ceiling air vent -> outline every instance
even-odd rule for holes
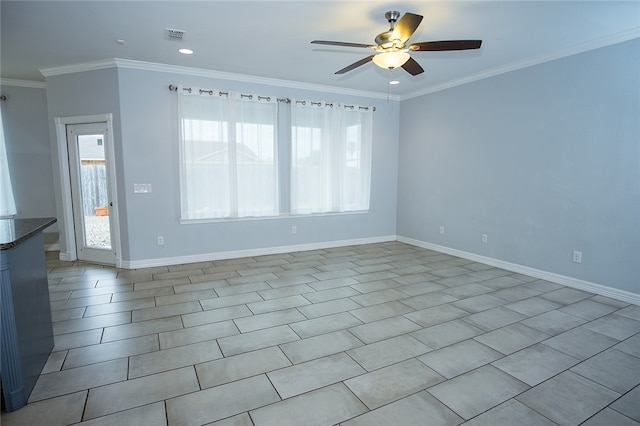
[[[183,41],[185,31],[176,29],[165,28],[165,37],[167,40],[178,41]]]

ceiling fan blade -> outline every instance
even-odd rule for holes
[[[343,74],[367,63],[370,62],[375,55],[371,55],[358,61],[336,72],[335,74]]]
[[[420,24],[424,16],[410,13],[405,13],[397,22],[394,28],[394,32],[395,38],[399,39],[404,44],[413,34]]]
[[[331,45],[335,46],[352,47],[363,48],[367,48],[376,47],[370,45],[358,43],[343,42],[335,41],[314,40],[310,42],[313,44]]]
[[[409,47],[411,51],[444,51],[463,50],[480,49],[483,40],[449,40],[447,41],[438,41],[424,42],[412,43]]]
[[[413,58],[409,58],[409,60],[402,65],[402,68],[409,73],[414,76],[415,76],[424,72],[424,70]]]

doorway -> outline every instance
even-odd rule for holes
[[[118,219],[116,204],[116,182],[114,162],[111,114],[97,116],[60,118],[56,120],[58,133],[60,166],[63,188],[63,197],[64,229],[67,251],[61,254],[61,260],[81,260],[96,263],[120,266]]]

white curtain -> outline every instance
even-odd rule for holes
[[[6,148],[2,112],[2,108],[0,105],[0,217],[7,217],[15,215],[17,212],[12,188]]]
[[[291,108],[292,157],[291,170],[291,214],[300,214],[355,211],[369,210],[370,196],[372,129],[372,111],[365,107],[293,102]]]
[[[278,215],[277,188],[276,102],[263,97],[208,91],[201,94],[199,89],[193,88],[189,92],[178,88],[180,123],[181,217],[186,220],[264,216]]]

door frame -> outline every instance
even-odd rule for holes
[[[65,239],[66,252],[60,252],[60,260],[73,261],[77,260],[77,248],[72,205],[71,182],[67,141],[67,125],[98,123],[106,123],[107,133],[105,137],[105,157],[108,169],[108,184],[111,190],[111,200],[114,204],[109,213],[112,217],[113,235],[112,247],[115,252],[115,267],[122,267],[120,230],[118,209],[119,199],[117,191],[117,182],[115,162],[113,130],[113,117],[111,113],[93,115],[65,117],[56,117],[55,121],[58,149],[58,158],[61,183],[62,225],[61,231],[64,235]]]

